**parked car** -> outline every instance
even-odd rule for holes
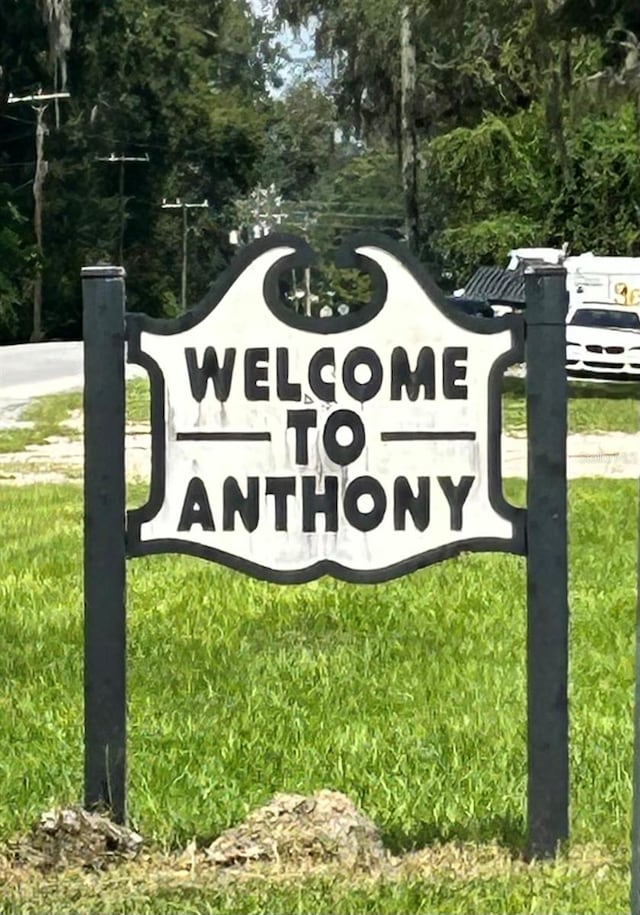
[[[486,317],[491,318],[494,316],[494,312],[490,304],[485,300],[478,299],[462,296],[451,295],[447,297],[450,304],[462,311],[466,315]]]
[[[571,308],[567,316],[566,337],[566,360],[567,372],[572,375],[640,377],[640,316],[637,311],[606,303],[588,303]]]

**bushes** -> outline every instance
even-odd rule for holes
[[[558,245],[566,241],[576,253],[591,249],[600,254],[640,255],[640,222],[635,202],[640,199],[640,182],[633,106],[627,103],[608,113],[588,114],[569,122],[564,130],[572,176],[565,182],[555,150],[548,137],[542,112],[537,106],[504,120],[490,114],[474,129],[456,129],[429,142],[423,149],[424,164],[421,206],[423,214],[424,256],[455,275],[460,283],[481,263],[502,263],[509,248],[527,245]]]

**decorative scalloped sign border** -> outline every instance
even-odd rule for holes
[[[354,582],[375,582],[390,579],[467,550],[524,553],[524,513],[503,500],[500,466],[500,383],[505,368],[522,359],[523,337],[521,317],[475,318],[458,313],[415,260],[385,235],[354,235],[337,254],[337,264],[369,273],[373,292],[368,305],[338,318],[310,318],[297,313],[282,301],[281,280],[294,266],[313,263],[312,250],[296,236],[271,235],[246,248],[198,306],[172,321],[127,314],[128,359],[146,368],[151,378],[152,474],[148,504],[127,514],[127,547],[129,556],[178,551],[215,561],[266,580],[292,584],[327,575]]]

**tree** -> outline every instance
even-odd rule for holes
[[[310,189],[320,177],[332,171],[341,155],[337,152],[334,134],[337,126],[335,106],[331,97],[307,78],[294,84],[285,95],[275,100],[268,122],[268,140],[263,167],[263,180],[274,183],[288,200],[294,201],[308,195]]]
[[[212,4],[199,0],[186,0],[180,5],[122,0],[107,4],[86,0],[73,6],[73,41],[64,55],[70,100],[48,140],[48,193],[44,211],[46,277],[44,321],[48,333],[78,335],[80,316],[79,268],[82,264],[112,257],[117,249],[119,196],[116,170],[96,160],[111,154],[149,154],[150,166],[125,171],[126,224],[125,259],[128,275],[128,306],[158,313],[173,306],[179,283],[179,246],[174,225],[161,210],[162,197],[180,196],[210,199],[220,220],[235,197],[252,185],[264,148],[266,119],[271,105],[266,91],[269,67],[278,64],[261,37],[261,25],[247,6],[227,0]],[[2,5],[0,20],[1,98],[51,82],[49,54],[39,8],[18,4]],[[33,129],[29,115],[14,116],[1,102],[0,166],[6,181],[16,189],[14,201],[19,213],[27,215],[32,207],[27,182],[33,174]],[[195,269],[191,270],[190,298],[199,298],[231,253],[222,227],[216,228],[209,218],[193,250]],[[42,7],[53,14],[47,25],[59,30],[64,4],[53,0]],[[30,237],[23,225],[21,236]]]
[[[559,161],[549,156],[545,114],[542,104],[504,120],[489,114],[477,128],[458,128],[423,145],[422,154],[426,161],[425,200],[431,202],[425,257],[432,259],[440,270],[452,273],[457,285],[462,284],[479,264],[503,263],[508,250],[515,246],[568,243],[573,251],[595,250],[602,254],[640,255],[640,237],[635,204],[640,194],[640,175],[637,169],[633,106],[629,104],[612,112],[588,113],[572,120],[567,136],[567,153],[574,167],[573,181],[566,184]]]
[[[440,0],[421,2],[402,0],[280,0],[278,7],[281,17],[298,28],[313,15],[318,19],[317,42],[318,54],[333,60],[336,77],[333,88],[338,114],[352,124],[357,135],[371,148],[395,148],[403,181],[407,227],[405,234],[414,250],[420,247],[418,179],[425,176],[418,168],[417,150],[419,139],[435,136],[457,126],[476,126],[486,110],[505,116],[529,106],[540,94],[541,75],[535,65],[535,52],[530,51],[533,12],[528,2],[521,2],[514,11],[512,0],[467,0],[463,3],[447,3]]]
[[[636,129],[638,145],[638,155],[640,160],[640,8],[635,0],[590,0],[589,5],[573,0],[560,0],[553,18],[553,25],[565,34],[579,33],[596,37],[600,42],[600,70],[591,74],[590,80],[611,96],[619,97],[622,89],[636,104]]]
[[[11,198],[11,188],[4,184],[0,184],[0,211],[3,215],[0,231],[0,339],[8,339],[15,335],[26,335],[28,331],[28,323],[25,312],[20,307],[28,285],[33,281],[35,265],[35,249],[24,242],[23,238],[26,220],[18,211]]]
[[[71,0],[38,0],[47,29],[49,42],[49,65],[53,72],[53,92],[65,91],[67,87],[67,56],[71,47]],[[56,126],[59,126],[59,111],[56,104]]]

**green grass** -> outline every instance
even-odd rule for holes
[[[30,426],[5,429],[0,430],[0,453],[20,452],[30,445],[38,445],[46,443],[50,438],[59,436],[74,437],[79,433],[66,424],[72,412],[82,409],[82,392],[71,392],[44,396],[34,400],[27,404],[21,414],[20,420],[31,424]]]
[[[207,841],[278,791],[312,792],[325,786],[344,791],[378,824],[388,847],[397,853],[443,841],[498,842],[517,852],[524,843],[526,771],[524,560],[497,554],[467,555],[384,585],[355,587],[329,580],[289,588],[268,585],[188,557],[154,557],[129,563],[129,796],[131,821],[160,848],[180,847],[194,836]],[[637,489],[635,481],[581,481],[571,482],[571,682],[572,844],[603,844],[615,862],[600,874],[578,877],[562,867],[487,878],[420,880],[350,886],[340,881],[234,887],[165,886],[115,880],[107,906],[83,878],[66,877],[57,889],[60,911],[381,912],[619,912],[626,907],[631,762]],[[0,516],[3,520],[0,621],[6,642],[0,660],[0,838],[24,831],[42,809],[80,800],[82,779],[82,687],[81,502],[78,488],[72,486],[0,487]],[[0,889],[0,913],[41,911],[15,890],[3,903]],[[523,496],[520,483],[508,486],[511,498]]]
[[[638,431],[638,390],[636,384],[603,384],[584,381],[571,381],[569,385],[568,428],[573,433],[622,431],[631,433]],[[82,392],[52,395],[34,400],[25,409],[20,418],[31,423],[31,427],[0,430],[0,453],[19,452],[28,446],[46,443],[53,436],[76,436],[80,433],[66,424],[71,413],[82,409]],[[508,377],[503,381],[503,423],[505,432],[513,434],[526,434],[525,380]],[[139,425],[149,421],[149,386],[147,378],[136,378],[127,383],[127,423]]]
[[[610,432],[617,431],[635,433],[639,427],[639,409],[640,391],[637,383],[596,382],[571,379],[569,383],[568,418],[569,433]],[[525,380],[509,377],[503,381],[503,423],[506,432],[526,434]],[[127,421],[133,423],[149,422],[149,387],[147,379],[134,379],[127,384]]]
[[[68,425],[70,417],[73,413],[82,410],[83,396],[81,391],[73,391],[36,398],[27,404],[21,414],[20,420],[31,424],[26,427],[0,429],[0,453],[10,453],[23,451],[27,446],[44,444],[53,437],[66,437],[73,438],[81,434],[78,429]],[[136,378],[127,382],[127,422],[134,424],[146,423],[149,419],[149,386],[146,378]]]
[[[149,382],[147,378],[134,378],[127,383],[127,401],[126,408],[127,422],[134,424],[141,424],[149,422]]]
[[[567,420],[569,433],[619,432],[636,433],[639,427],[639,392],[637,383],[606,383],[576,380],[571,379],[569,383]],[[526,422],[525,379],[506,377],[503,382],[503,422],[504,430],[509,433],[526,435]]]
[[[623,890],[627,868],[621,861],[587,874],[563,865],[534,867],[522,875],[473,879],[440,878],[368,881],[341,878],[272,880],[260,879],[226,886],[202,879],[162,880],[150,875],[135,878],[132,874],[66,876],[53,880],[31,882],[19,890],[5,890],[4,904],[0,903],[3,915],[40,915],[44,912],[123,913],[130,915],[155,915],[167,913],[250,915],[285,913],[300,915],[365,915],[382,915],[450,913],[454,915],[481,913],[500,914],[547,913],[612,913],[628,911],[626,894]]]
[[[575,433],[620,431],[632,433],[638,431],[638,393],[636,384],[601,384],[579,381],[569,381],[568,432]],[[76,437],[80,432],[67,425],[71,413],[82,409],[82,392],[71,392],[38,398],[27,404],[20,419],[30,423],[30,427],[0,430],[0,453],[19,452],[28,446],[46,443],[53,436]],[[503,423],[505,432],[513,434],[526,434],[525,383],[523,379],[505,378],[503,385]],[[147,423],[149,418],[149,385],[147,379],[139,378],[127,382],[127,422],[133,424]]]

